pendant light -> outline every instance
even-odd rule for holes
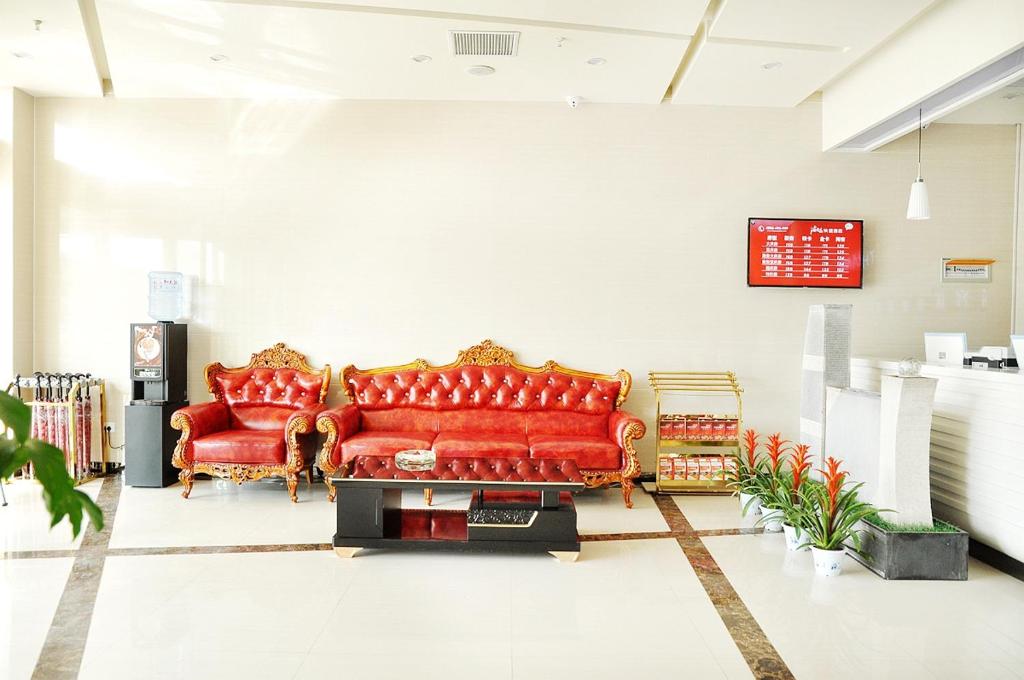
[[[925,182],[921,175],[921,149],[923,128],[922,121],[922,110],[919,108],[918,149],[918,168],[917,177],[912,184],[911,187],[907,211],[907,220],[925,220],[930,219],[930,211],[928,194]]]

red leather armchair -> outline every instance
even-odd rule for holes
[[[172,464],[181,470],[178,477],[184,486],[183,497],[188,499],[196,473],[206,473],[240,483],[269,476],[285,476],[292,502],[297,502],[298,475],[305,470],[310,481],[316,453],[315,419],[325,408],[324,401],[330,384],[331,370],[329,364],[319,371],[310,367],[304,356],[279,343],[272,348],[253,354],[249,365],[238,368],[226,368],[219,363],[209,364],[205,370],[206,382],[215,401],[181,408],[172,415],[171,426],[182,433],[174,451]]]
[[[315,421],[318,430],[327,435],[316,461],[327,477],[329,498],[335,498],[329,476],[348,465],[357,456],[391,457],[403,449],[431,449],[442,459],[485,457],[574,459],[589,488],[620,483],[626,507],[632,507],[631,496],[635,479],[641,472],[633,442],[645,435],[644,422],[620,409],[631,387],[631,375],[624,370],[608,375],[572,370],[550,361],[538,368],[517,364],[511,351],[487,341],[461,352],[454,363],[434,367],[421,359],[406,365],[363,370],[350,366],[343,370],[344,388],[351,403],[322,412]]]

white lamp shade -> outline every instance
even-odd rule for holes
[[[907,220],[925,220],[930,219],[930,211],[928,193],[925,182],[921,177],[912,182],[907,211]]]

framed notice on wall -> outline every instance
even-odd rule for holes
[[[747,281],[749,287],[861,288],[863,284],[863,220],[817,220],[782,218],[749,218],[748,223],[748,248]]]
[[[943,283],[951,282],[956,283],[971,282],[990,283],[992,279],[992,266],[995,261],[994,259],[952,258],[942,258],[942,275],[941,279]]]

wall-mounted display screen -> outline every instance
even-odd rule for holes
[[[747,282],[750,287],[789,287],[862,288],[863,220],[818,220],[775,218],[750,218],[748,222],[748,251]]]

